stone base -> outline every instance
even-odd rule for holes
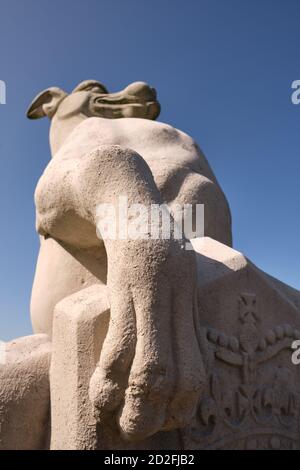
[[[300,338],[300,313],[297,304],[300,294],[294,291],[294,296],[290,295],[287,287],[260,271],[240,253],[209,238],[193,240],[193,246],[197,254],[199,282],[199,319],[198,330],[207,372],[207,384],[204,396],[199,398],[198,415],[189,428],[171,433],[160,433],[142,442],[129,444],[121,439],[114,423],[109,427],[96,427],[88,397],[88,385],[108,326],[109,314],[105,289],[103,287],[103,306],[93,303],[93,294],[79,301],[77,294],[59,304],[56,311],[53,339],[54,349],[51,371],[52,417],[52,448],[95,449],[167,449],[238,448],[299,447],[298,414],[299,410],[297,380],[300,369],[291,362],[291,345],[294,339]]]
[[[271,278],[258,269],[241,254],[210,239],[196,239],[193,244],[198,255],[199,275],[199,331],[207,372],[207,384],[205,393],[200,400],[198,414],[190,428],[185,430],[184,447],[191,449],[300,449],[299,417],[300,405],[300,367],[292,363],[292,342],[300,337],[300,312],[299,307],[300,293]]]
[[[49,370],[51,355],[51,344],[47,335],[32,335],[6,343],[2,364],[0,364],[0,450],[30,450],[47,449],[50,445],[50,401]]]
[[[262,272],[238,252],[209,238],[193,239],[193,246],[197,255],[199,283],[198,296],[199,311],[197,329],[207,374],[207,381],[204,393],[200,396],[197,414],[189,427],[177,431],[159,433],[143,442],[131,443],[123,441],[114,422],[102,426],[96,425],[88,395],[89,382],[99,356],[109,323],[109,310],[106,287],[93,286],[69,297],[58,304],[55,311],[50,378],[51,384],[51,449],[145,449],[149,450],[220,449],[300,449],[299,411],[300,407],[300,367],[292,363],[292,342],[300,337],[300,293]],[[47,448],[48,405],[49,401],[48,369],[50,356],[50,345],[46,336],[37,335],[8,344],[8,363],[0,368],[0,420],[1,426],[0,449]]]

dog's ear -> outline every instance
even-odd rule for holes
[[[43,91],[36,96],[30,105],[28,109],[26,114],[29,119],[36,119],[41,118],[47,116],[51,118],[54,116],[60,103],[67,95],[67,93],[61,89],[56,87],[52,87]]]
[[[109,93],[105,86],[101,83],[97,81],[93,80],[87,80],[78,84],[72,92],[73,93],[81,91],[93,91],[105,94],[107,94]]]

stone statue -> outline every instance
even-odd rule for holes
[[[55,305],[65,297],[96,284],[107,284],[110,302],[111,320],[99,362],[91,380],[90,394],[100,421],[114,411],[125,401],[119,419],[120,428],[128,439],[147,437],[155,432],[185,425],[191,420],[204,377],[202,362],[193,322],[197,281],[195,256],[193,252],[183,249],[181,240],[149,240],[145,241],[109,240],[101,242],[96,234],[96,208],[99,203],[117,203],[117,196],[127,195],[129,203],[156,204],[167,202],[170,207],[175,203],[205,204],[206,235],[227,244],[231,244],[231,219],[227,202],[206,160],[193,139],[168,125],[152,121],[158,116],[160,108],[156,98],[156,92],[145,83],[135,82],[120,92],[110,94],[102,84],[91,80],[80,83],[70,95],[57,88],[51,88],[36,96],[28,111],[28,117],[32,119],[48,116],[51,120],[50,138],[52,159],[38,183],[35,195],[37,211],[37,229],[41,237],[41,246],[32,298],[32,319],[35,332],[51,334],[52,318]],[[78,259],[80,266],[72,267]]]
[[[117,93],[109,93],[101,83],[90,80],[80,83],[70,95],[58,88],[50,88],[40,93],[30,105],[27,115],[31,120],[47,116],[51,119],[50,138],[52,158],[39,181],[35,193],[37,228],[41,242],[31,300],[31,312],[34,335],[8,344],[6,365],[0,367],[0,427],[0,448],[106,449],[300,448],[299,415],[300,404],[299,373],[291,363],[289,353],[292,341],[300,337],[300,293],[262,272],[232,248],[231,217],[227,201],[204,155],[191,137],[168,125],[155,121],[160,111],[155,90],[145,83],[136,82]],[[126,197],[126,209],[135,204],[148,208],[165,204],[170,208],[171,228],[169,237],[161,236],[161,220],[156,221],[160,236],[140,238],[106,237],[103,225],[99,224],[99,205],[110,204],[118,214],[120,198]],[[175,231],[183,220],[176,207],[191,204],[194,231],[176,238]],[[197,204],[204,204],[204,233],[194,224]],[[31,395],[39,406],[32,406]]]

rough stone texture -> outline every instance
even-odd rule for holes
[[[109,324],[109,308],[107,298],[107,288],[103,286],[93,286],[88,289],[75,294],[60,302],[55,309],[53,337],[53,352],[51,364],[51,416],[52,420],[51,435],[51,450],[57,450],[128,449],[153,449],[180,448],[180,436],[178,431],[158,434],[146,440],[130,443],[122,439],[115,420],[110,420],[98,426],[93,413],[93,408],[89,398],[89,387],[90,379],[95,369]]]
[[[292,363],[292,342],[296,339],[300,339],[300,311],[296,299],[300,299],[300,293],[295,291],[290,295],[288,287],[263,273],[241,254],[212,240],[204,239],[193,240],[194,247],[198,254],[199,290],[199,333],[202,352],[207,373],[207,382],[206,389],[200,400],[197,416],[191,426],[185,433],[184,446],[190,449],[299,449],[300,445],[299,414],[300,408],[300,368]]]
[[[29,449],[49,448],[50,443],[49,396],[49,366],[51,353],[50,379],[51,401],[51,449],[106,449],[299,448],[299,369],[291,361],[291,342],[300,337],[300,293],[262,272],[231,247],[231,216],[227,201],[207,161],[195,141],[182,132],[163,123],[153,122],[160,110],[155,90],[142,82],[133,83],[119,93],[109,93],[101,83],[91,80],[80,83],[70,95],[58,88],[51,88],[37,95],[27,112],[31,119],[47,116],[51,119],[50,142],[53,157],[37,185],[35,196],[37,224],[41,245],[31,300],[31,312],[35,335],[8,343],[6,363],[0,366],[0,448]],[[98,203],[110,203],[117,208],[119,196],[126,195],[129,204],[143,203],[148,209],[153,204],[167,203],[172,209],[185,203],[205,205],[204,239],[198,231],[192,240],[193,250],[185,250],[187,239],[107,240],[96,232]]]
[[[49,370],[51,350],[51,344],[47,336],[42,334],[17,339],[6,344],[6,354],[5,363],[0,365],[0,450],[35,450],[49,448],[50,438],[50,407]]]
[[[136,177],[142,180],[154,194],[151,198],[173,206],[178,203],[205,204],[205,235],[230,245],[232,240],[230,211],[225,197],[205,157],[194,140],[184,133],[166,124],[136,117],[138,111],[141,117],[147,118],[147,113],[141,114],[144,108],[136,107],[140,99],[128,94],[128,88],[117,94],[103,94],[103,85],[89,80],[78,86],[72,94],[68,95],[61,90],[52,88],[39,95],[28,110],[28,117],[35,118],[47,115],[51,117],[50,141],[53,159],[41,179],[36,192],[38,214],[37,227],[42,234],[55,231],[51,238],[41,237],[41,246],[32,294],[31,313],[35,332],[51,334],[54,306],[63,298],[95,283],[106,284],[107,266],[106,252],[99,245],[99,240],[86,240],[95,237],[94,222],[80,213],[80,222],[71,219],[72,201],[67,201],[65,197],[68,191],[64,174],[77,173],[76,179],[86,178],[94,172],[98,176],[89,182],[96,188],[103,189],[102,194],[98,193],[90,204],[94,206],[104,198],[108,202],[120,195],[128,193],[135,202],[142,202],[146,195],[144,188],[142,197],[133,193],[142,189],[135,182]],[[53,211],[54,197],[49,197],[47,221],[45,215],[47,208],[44,199],[56,194],[56,205],[60,205],[64,233],[58,233],[53,224],[58,215]],[[135,94],[150,95],[149,103],[153,106],[154,92],[144,84],[132,84]],[[87,180],[85,187],[79,188],[82,194],[76,196],[76,212],[82,212],[85,196],[89,191]],[[103,110],[104,103],[106,109],[113,109],[116,116],[123,119],[107,119]],[[101,100],[99,109],[94,108],[94,100]],[[123,176],[127,164],[128,181]],[[77,183],[68,178],[72,187]],[[125,104],[118,105],[121,96]],[[116,145],[122,149],[117,154]],[[138,168],[133,168],[134,159]],[[105,157],[103,149],[108,151]],[[129,114],[134,117],[125,117]]]
[[[51,448],[56,450],[65,449],[95,449],[97,441],[96,422],[94,417],[92,404],[89,399],[89,383],[99,357],[103,342],[107,332],[109,320],[109,308],[107,300],[107,288],[103,286],[91,286],[91,287],[70,296],[58,303],[55,309],[55,317],[53,333],[53,351],[51,365],[51,417],[52,421],[51,434]]]
[[[94,344],[83,348],[80,338],[82,315],[72,319],[72,308],[67,304],[65,309],[59,307],[55,316],[53,346],[55,351],[57,340],[63,347],[55,362],[59,371],[55,385],[66,388],[67,381],[62,385],[61,378],[70,372],[70,353],[75,359],[73,373],[80,385],[76,388],[72,379],[72,391],[76,390],[81,402],[73,413],[59,414],[59,436],[68,435],[68,441],[59,441],[60,448],[149,449],[202,449],[299,448],[299,409],[300,401],[299,368],[291,363],[291,344],[294,339],[300,339],[300,312],[293,301],[286,294],[285,286],[271,279],[252,264],[240,253],[209,238],[192,240],[198,266],[198,304],[197,333],[206,370],[205,392],[199,396],[198,410],[190,426],[176,432],[164,432],[142,441],[131,443],[125,442],[118,430],[117,421],[103,422],[98,428],[91,415],[89,433],[86,426],[80,428],[86,410],[92,411],[88,402],[88,382],[96,363],[96,356],[90,353],[96,349]],[[74,429],[81,429],[83,439],[78,439],[68,432],[69,421]],[[100,317],[104,314],[95,312],[95,316],[89,318],[90,330]],[[103,338],[102,322],[98,321],[99,333],[95,333],[94,338]],[[107,291],[98,292],[104,305]],[[69,402],[79,404],[75,394]],[[60,397],[63,391],[56,388],[55,392]],[[81,331],[86,333],[89,329],[86,324]],[[71,342],[74,348],[66,348]],[[108,325],[106,316],[103,324]],[[63,330],[65,340],[61,340]],[[69,355],[64,361],[64,353]],[[75,301],[76,295],[69,298]],[[73,322],[77,323],[78,328],[74,327]],[[78,364],[85,364],[81,369]]]
[[[35,196],[37,211],[37,230],[43,238],[31,302],[33,323],[36,331],[50,334],[55,303],[93,284],[108,285],[111,319],[101,356],[90,382],[90,396],[98,422],[102,422],[119,409],[118,422],[124,438],[135,441],[152,435],[161,430],[176,429],[187,424],[193,415],[204,380],[203,367],[194,325],[195,299],[197,288],[196,260],[193,251],[184,250],[185,240],[164,239],[134,240],[100,240],[96,234],[97,208],[100,203],[109,203],[117,207],[119,196],[126,196],[129,204],[143,204],[150,209],[152,204],[205,204],[205,230],[210,236],[226,243],[231,244],[231,219],[227,201],[206,160],[193,139],[168,125],[151,121],[157,116],[159,109],[155,91],[146,84],[137,81],[118,94],[108,94],[101,85],[90,81],[82,83],[69,96],[57,89],[46,90],[35,99],[28,112],[28,117],[35,118],[47,115],[51,118],[50,140],[53,157],[37,185]],[[57,275],[58,265],[66,268]]]

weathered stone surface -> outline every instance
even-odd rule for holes
[[[95,449],[97,445],[96,421],[94,417],[92,404],[89,399],[89,383],[96,366],[108,327],[109,319],[109,308],[107,298],[107,288],[103,286],[92,286],[80,292],[68,297],[57,304],[55,311],[55,316],[53,334],[53,351],[51,363],[51,417],[52,421],[51,432],[51,448],[56,450],[65,449]]]
[[[300,311],[287,295],[283,287],[259,270],[240,253],[209,238],[193,239],[198,266],[198,303],[197,334],[206,370],[205,392],[199,395],[198,410],[190,426],[175,432],[164,432],[142,441],[131,443],[125,442],[118,430],[117,421],[103,422],[97,428],[96,423],[90,428],[92,439],[88,438],[85,426],[81,431],[83,439],[77,441],[77,448],[88,448],[123,449],[138,448],[143,449],[177,449],[183,445],[184,449],[223,448],[298,448],[300,436],[298,421],[300,398],[299,374],[300,369],[291,362],[293,340],[300,337]],[[80,320],[77,329],[69,326],[77,317],[66,323],[63,313],[55,316],[55,329],[60,339],[62,330],[72,337],[73,348],[69,349],[79,363],[85,364],[88,357],[89,373],[85,374],[88,368],[74,369],[81,387],[73,388],[82,399],[76,413],[58,414],[60,435],[64,434],[63,429],[68,415],[80,423],[87,408],[87,398],[88,382],[96,363],[90,360],[94,345],[89,348],[76,347],[74,341],[80,334]],[[61,376],[66,376],[71,361],[67,358],[64,371],[61,367],[63,360],[59,357],[56,362],[59,370],[58,384]],[[73,446],[72,434],[68,434],[70,439],[66,448]],[[76,392],[71,401],[77,404]],[[103,329],[99,320],[99,330],[103,336]],[[66,316],[73,310],[66,308]],[[55,350],[56,338],[55,334],[53,339]],[[100,293],[106,298],[107,292]]]
[[[207,161],[194,140],[182,132],[163,123],[153,122],[160,110],[155,91],[145,83],[137,82],[116,93],[111,93],[98,81],[84,81],[70,95],[58,88],[51,88],[37,95],[28,111],[28,118],[48,116],[51,120],[50,141],[53,157],[36,187],[37,229],[40,235],[41,246],[31,300],[31,312],[35,335],[8,343],[5,361],[0,367],[0,448],[28,449],[49,448],[56,449],[131,449],[299,448],[299,369],[291,362],[292,340],[300,338],[300,293],[262,272],[240,253],[231,248],[231,216],[227,201]],[[174,226],[168,237],[106,239],[97,222],[97,205],[110,203],[116,211],[121,196],[127,196],[127,205],[142,204],[147,210],[164,203],[172,210],[172,222],[179,223],[182,215],[175,210],[177,206],[205,204],[204,234],[198,230],[190,236],[174,237]],[[51,398],[51,430],[49,418],[49,387]],[[191,238],[193,249],[187,250]],[[162,228],[158,220],[155,228]]]
[[[291,296],[287,286],[271,278],[257,268],[241,254],[212,240],[203,238],[192,241],[197,253],[199,280],[199,332],[201,348],[207,373],[207,381],[206,390],[200,400],[197,416],[190,428],[185,431],[185,448],[196,449],[208,448],[233,449],[290,449],[299,448],[300,436],[299,426],[300,396],[300,368],[292,363],[292,342],[300,337],[300,311],[295,302],[300,293],[296,291]]]
[[[55,310],[53,338],[53,352],[51,364],[51,416],[52,420],[51,435],[51,450],[58,450],[70,449],[74,450],[109,449],[153,449],[180,448],[180,437],[178,432],[160,433],[146,440],[130,443],[123,440],[115,419],[107,421],[98,425],[93,413],[93,406],[89,399],[89,383],[96,366],[108,327],[109,321],[109,309],[107,297],[107,288],[103,286],[93,286],[69,297],[58,304]]]
[[[92,80],[79,85],[69,96],[61,90],[52,88],[38,96],[33,102],[28,112],[28,117],[35,118],[47,115],[51,118],[50,139],[53,159],[46,170],[37,188],[36,197],[38,208],[37,226],[41,233],[52,232],[52,238],[41,237],[41,246],[32,293],[31,311],[33,326],[36,333],[46,333],[51,336],[53,312],[57,302],[83,288],[96,283],[106,284],[107,268],[107,252],[99,246],[99,240],[90,241],[95,235],[94,223],[81,213],[81,229],[65,214],[70,212],[72,204],[64,197],[69,192],[63,175],[72,171],[78,179],[83,178],[78,163],[90,160],[91,153],[95,157],[95,150],[99,149],[98,162],[102,174],[92,180],[93,186],[103,188],[103,193],[96,195],[92,205],[104,197],[109,202],[115,196],[127,194],[137,202],[142,202],[146,192],[136,185],[135,178],[140,179],[149,185],[156,194],[154,198],[169,205],[189,203],[205,205],[205,235],[230,245],[232,240],[230,211],[225,197],[208,162],[195,141],[191,137],[167,124],[150,120],[147,113],[136,115],[145,108],[136,105],[146,102],[141,96],[150,96],[157,109],[159,105],[152,89],[144,84],[132,84],[137,96],[128,95],[128,88],[117,94],[108,94],[104,86]],[[53,224],[59,215],[51,209],[46,219],[47,206],[42,198],[43,194],[54,206],[59,206],[63,221],[60,226],[64,233],[53,232]],[[77,194],[75,212],[82,212],[85,196],[90,190],[85,186],[82,190],[82,201]],[[122,119],[107,119],[102,107],[116,111],[116,118],[123,115]],[[95,162],[84,168],[85,177],[97,170]],[[108,156],[113,152],[114,146],[121,147],[115,162]],[[129,180],[125,181],[125,161],[128,165],[126,173],[130,170]],[[139,161],[139,169],[134,169],[131,160]],[[106,158],[100,148],[108,150]],[[119,106],[120,94],[125,101]],[[96,110],[93,106],[94,100],[99,104]],[[136,196],[133,191],[140,191]],[[69,183],[74,186],[75,180]]]
[[[32,335],[6,343],[6,354],[4,363],[0,365],[0,450],[18,450],[41,449],[49,448],[50,442],[50,405],[49,372],[51,349],[51,344],[47,335]]]
[[[95,416],[100,423],[120,409],[118,423],[124,438],[134,441],[148,437],[160,431],[174,429],[186,425],[193,415],[204,379],[202,362],[194,327],[195,294],[197,289],[196,261],[193,251],[184,250],[185,239],[111,240],[99,240],[96,231],[98,205],[108,203],[116,207],[120,196],[126,195],[128,204],[142,204],[149,209],[155,204],[168,203],[171,209],[173,204],[205,204],[205,230],[209,235],[226,243],[231,243],[231,218],[227,202],[206,160],[193,139],[168,125],[151,121],[157,116],[159,108],[155,91],[146,84],[138,82],[115,94],[108,94],[101,84],[91,81],[82,83],[69,96],[57,89],[48,89],[35,99],[28,112],[28,117],[35,118],[46,115],[51,118],[50,140],[53,157],[37,185],[35,196],[37,211],[37,229],[43,238],[32,298],[32,315],[35,331],[51,333],[53,310],[56,302],[86,288],[93,283],[107,286],[110,300],[111,320],[100,359],[91,378],[89,395],[94,405]],[[70,255],[83,266],[81,271],[75,261],[71,260]],[[57,266],[63,266],[63,273],[57,274]],[[74,271],[67,268],[67,264],[74,265]]]

